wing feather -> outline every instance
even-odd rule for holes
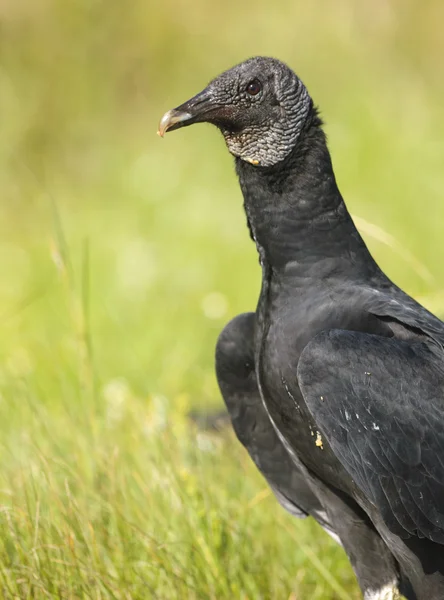
[[[425,341],[412,342],[352,331],[330,330],[317,335],[303,351],[298,364],[298,381],[305,400],[323,436],[363,493],[378,507],[389,528],[402,537],[413,535],[444,543],[444,360],[434,343]]]

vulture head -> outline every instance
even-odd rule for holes
[[[281,162],[293,149],[313,107],[312,101],[303,83],[288,66],[276,59],[265,57],[254,57],[226,71],[211,81],[205,89],[189,100],[166,113],[160,121],[158,134],[163,137],[166,132],[200,122],[206,122],[216,125],[223,134],[229,151],[235,156],[255,166],[268,167]]]

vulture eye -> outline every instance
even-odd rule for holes
[[[261,83],[258,79],[254,79],[248,83],[246,87],[246,91],[249,95],[254,96],[258,95],[262,89],[262,87]]]

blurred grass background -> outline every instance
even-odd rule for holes
[[[233,435],[199,431],[185,417],[192,407],[207,410],[221,405],[212,365],[216,336],[231,316],[255,307],[261,278],[254,249],[247,233],[240,194],[229,156],[219,135],[208,126],[181,131],[161,141],[154,135],[160,115],[200,90],[217,73],[253,54],[275,55],[296,69],[322,110],[339,185],[376,258],[394,281],[438,313],[444,304],[444,264],[442,257],[444,122],[443,35],[444,4],[439,0],[375,0],[370,3],[347,0],[224,2],[64,0],[0,0],[0,510],[0,589],[3,598],[313,599],[319,600],[360,598],[345,555],[311,522],[295,522],[278,506]],[[401,249],[382,243],[389,232]]]

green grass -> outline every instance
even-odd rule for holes
[[[218,134],[209,127],[190,128],[160,140],[154,135],[160,115],[202,88],[217,72],[252,54],[272,54],[286,60],[297,70],[322,108],[340,187],[377,260],[398,284],[441,314],[444,307],[444,265],[442,257],[444,123],[442,70],[444,5],[438,0],[422,4],[410,1],[358,3],[353,0],[267,3],[263,2],[183,3],[179,1],[114,3],[97,0],[8,0],[0,4],[0,319],[0,596],[5,598],[186,599],[356,599],[360,596],[345,556],[313,522],[292,520],[278,505],[230,431],[215,435],[196,429],[185,415],[193,408],[213,411],[221,402],[213,371],[213,350],[218,333],[231,316],[255,307],[261,278],[255,250],[249,238],[231,160]]]

